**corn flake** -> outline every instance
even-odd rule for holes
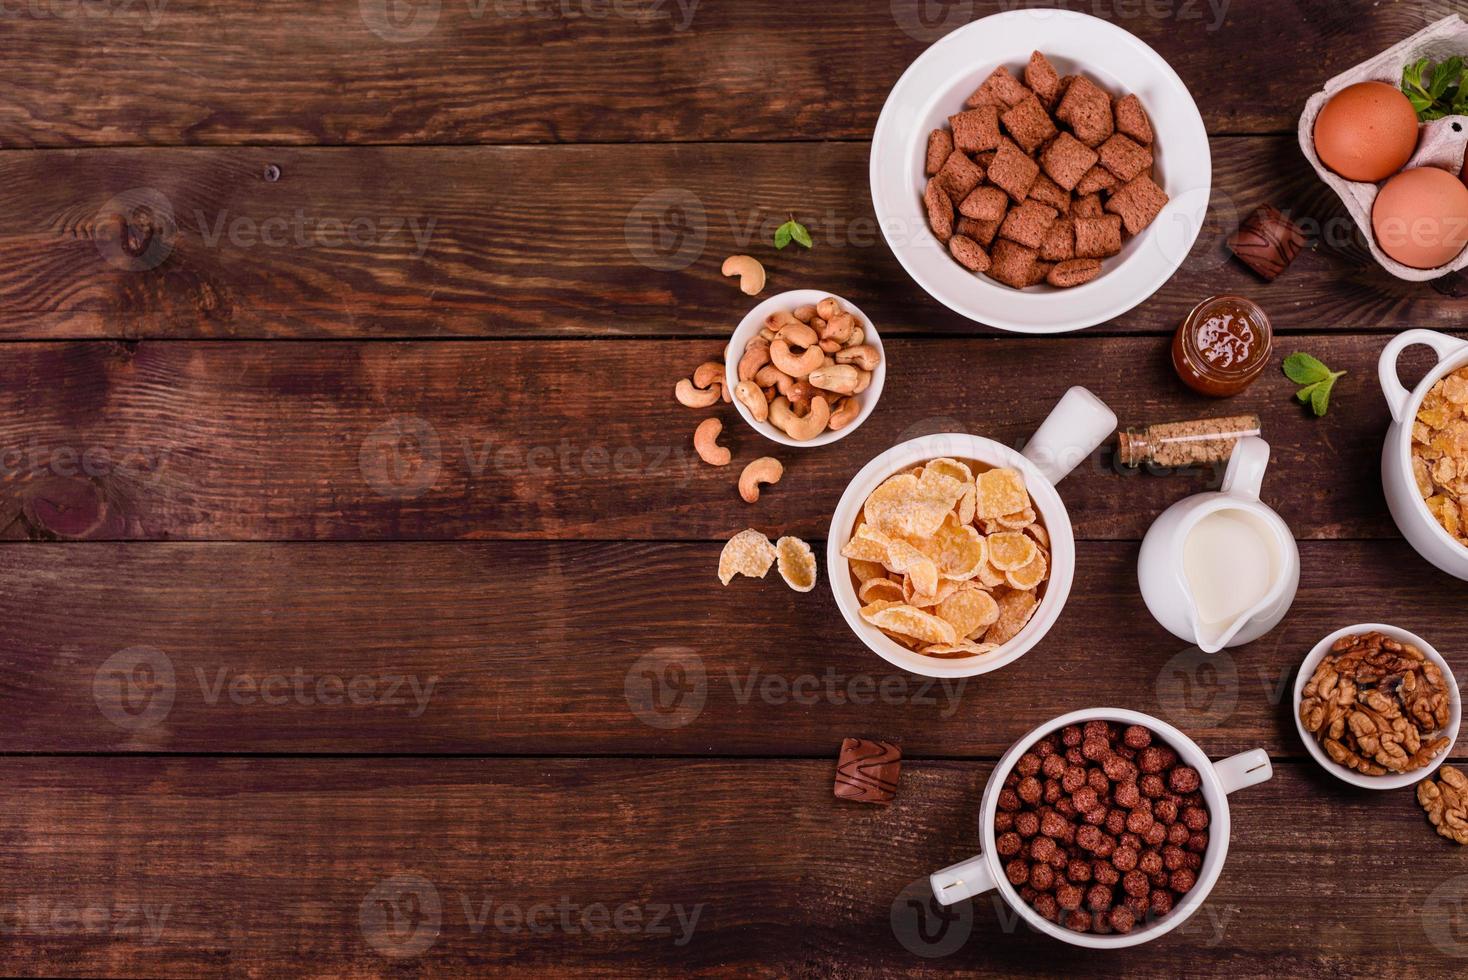
[[[1006,571],[1006,579],[1009,585],[1018,590],[1027,591],[1036,589],[1045,579],[1048,573],[1048,561],[1044,552],[1037,550],[1036,554],[1032,561],[1016,569]]]
[[[783,536],[776,543],[778,569],[785,582],[795,591],[805,593],[813,591],[817,580],[817,565],[815,557],[809,545],[802,540],[791,536]]]
[[[915,607],[907,605],[893,605],[880,609],[868,617],[863,609],[863,616],[871,623],[879,628],[904,635],[931,644],[954,644],[958,637],[953,626],[940,618]]]
[[[1038,600],[1032,591],[1008,591],[996,597],[999,610],[999,616],[995,623],[989,627],[984,637],[985,641],[1004,645],[1019,634],[1030,619],[1038,605]]]
[[[1008,531],[992,535],[987,540],[989,562],[996,569],[1006,572],[1025,566],[1033,560],[1038,552],[1038,546],[1032,538],[1017,531]]]
[[[926,655],[942,659],[953,659],[959,657],[980,656],[999,649],[999,644],[984,642],[976,642],[964,639],[949,645],[934,644],[922,648],[921,652]]]
[[[885,578],[887,571],[881,563],[876,561],[865,561],[858,559],[851,559],[849,563],[852,573],[860,584],[879,578]]]
[[[999,616],[999,605],[989,593],[973,588],[969,588],[957,592],[940,602],[934,609],[934,614],[954,627],[955,632],[961,637],[973,637],[996,622]]]
[[[726,587],[736,575],[764,578],[777,556],[776,548],[765,535],[753,529],[747,529],[738,533],[727,542],[721,553],[719,564],[719,578]]]
[[[1030,505],[1022,474],[1018,470],[1011,468],[997,468],[981,473],[976,480],[977,497],[976,515],[981,518],[996,519],[1023,511]]]

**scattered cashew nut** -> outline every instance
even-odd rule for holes
[[[716,383],[707,389],[697,389],[690,379],[685,378],[678,382],[675,389],[675,395],[680,404],[690,408],[707,408],[718,402],[722,395],[722,384]]]
[[[761,457],[748,464],[741,473],[738,483],[741,498],[747,503],[755,503],[760,499],[760,484],[774,485],[779,482],[783,474],[783,465],[774,457]]]
[[[765,422],[768,417],[768,402],[760,386],[752,380],[740,382],[735,389],[735,396],[750,412],[752,417],[759,422]]]
[[[694,433],[693,445],[700,458],[706,463],[718,467],[726,466],[732,461],[732,455],[728,448],[718,446],[716,441],[722,430],[722,422],[716,418],[709,418],[700,423]]]
[[[764,289],[766,281],[766,272],[761,263],[750,255],[732,255],[724,261],[721,271],[725,277],[739,276],[741,292],[751,296],[757,295]]]
[[[724,374],[724,365],[709,360],[700,365],[693,374],[692,379],[694,386],[700,389],[706,389],[713,383],[722,381]]]

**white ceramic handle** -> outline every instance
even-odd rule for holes
[[[1237,441],[1226,470],[1221,490],[1226,495],[1256,501],[1260,498],[1263,480],[1270,461],[1270,445],[1260,437],[1246,437]]]
[[[933,894],[941,905],[947,906],[992,890],[997,886],[991,873],[987,860],[982,854],[966,861],[956,864],[930,875],[930,884]]]
[[[1272,765],[1266,752],[1262,749],[1255,749],[1229,757],[1215,764],[1215,772],[1221,783],[1225,796],[1268,780],[1273,776]]]
[[[1399,424],[1403,423],[1405,411],[1412,394],[1401,384],[1398,374],[1398,361],[1402,352],[1410,346],[1423,345],[1432,348],[1437,354],[1440,361],[1467,347],[1468,342],[1435,331],[1415,329],[1401,333],[1386,345],[1379,361],[1379,380],[1394,420]]]
[[[1057,484],[1117,430],[1117,417],[1101,399],[1085,388],[1077,386],[1070,389],[1035,433],[1022,452],[1052,484]]]

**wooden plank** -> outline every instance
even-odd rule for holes
[[[1294,670],[1320,637],[1361,619],[1394,623],[1428,637],[1450,661],[1460,662],[1458,612],[1441,600],[1457,584],[1431,570],[1400,541],[1305,544],[1304,581],[1290,618],[1270,636],[1232,652],[1206,657],[1156,626],[1137,594],[1133,545],[1082,544],[1075,587],[1058,626],[1034,652],[1002,671],[966,682],[933,682],[894,670],[861,645],[845,627],[824,579],[811,595],[796,595],[775,578],[720,586],[714,574],[719,548],[711,544],[564,543],[275,545],[87,544],[7,546],[0,578],[0,681],[13,723],[0,730],[0,752],[231,752],[766,755],[824,757],[843,734],[901,737],[910,756],[998,757],[1017,736],[1062,710],[1104,703],[1158,714],[1193,734],[1212,751],[1230,753],[1262,745],[1278,757],[1305,755],[1290,715]]]
[[[1378,458],[1388,416],[1375,379],[1381,338],[1319,333],[1290,339],[1285,349],[1306,349],[1349,374],[1338,387],[1329,417],[1317,420],[1293,400],[1294,387],[1274,370],[1240,399],[1220,404],[1191,395],[1173,375],[1162,339],[1081,337],[1064,342],[1009,339],[895,340],[888,344],[890,371],[881,403],[863,427],[832,447],[800,453],[773,445],[747,429],[729,405],[699,413],[676,404],[672,384],[721,348],[710,341],[341,343],[25,343],[9,345],[0,367],[0,533],[11,538],[250,540],[513,538],[724,540],[749,522],[773,524],[806,537],[822,537],[841,493],[860,466],[897,442],[932,432],[969,431],[1021,446],[1070,385],[1083,382],[1113,406],[1124,425],[1256,410],[1277,460],[1265,488],[1300,538],[1396,536],[1377,487]],[[1157,513],[1180,497],[1219,485],[1219,468],[1148,475],[1117,469],[1106,451],[1083,463],[1063,488],[1079,537],[1139,540]],[[771,452],[786,463],[785,477],[755,507],[740,502],[735,485],[743,464]],[[696,421],[713,413],[723,417],[736,464],[719,470],[702,464],[690,448]]]
[[[795,158],[754,144],[595,147],[126,150],[0,153],[0,338],[164,337],[725,336],[750,304],[718,270],[726,254],[753,251],[768,265],[771,290],[823,285],[854,300],[887,331],[970,335],[984,330],[928,298],[896,263],[869,208],[866,143],[801,146]],[[1341,205],[1287,137],[1214,139],[1215,189],[1209,221],[1180,274],[1142,307],[1103,327],[1107,332],[1154,333],[1171,330],[1202,297],[1221,292],[1244,293],[1263,303],[1280,330],[1449,328],[1459,323],[1458,303],[1423,284],[1403,284],[1375,266]],[[1243,217],[1265,200],[1290,209],[1314,244],[1278,282],[1266,286],[1227,254],[1224,242]],[[775,252],[769,238],[790,210],[811,224],[816,249]]]
[[[0,962],[7,974],[277,975],[305,964],[321,975],[364,977],[407,971],[456,976],[472,970],[531,975],[683,976],[949,973],[1012,976],[1034,971],[1105,976],[1176,975],[1182,961],[1234,976],[1340,977],[1368,962],[1383,976],[1450,976],[1462,958],[1462,869],[1407,794],[1352,793],[1303,764],[1281,765],[1272,780],[1231,798],[1232,832],[1226,868],[1202,910],[1172,934],[1118,958],[1101,957],[1034,934],[991,896],[956,910],[945,931],[909,903],[928,873],[978,850],[975,813],[989,764],[908,763],[893,807],[866,808],[832,799],[830,761],[522,760],[309,760],[5,759],[0,764],[9,791],[0,805],[0,913],[6,932]]]
[[[400,7],[381,0],[273,3],[268,14],[222,0],[93,4],[17,4],[5,20],[9,56],[0,77],[8,96],[0,110],[0,145],[432,143],[866,138],[894,81],[929,42],[979,15],[1041,3],[1000,0],[934,6],[922,0],[875,4],[708,3],[692,0],[435,0]],[[1134,32],[1159,49],[1202,101],[1209,127],[1230,133],[1293,129],[1300,100],[1334,75],[1453,11],[1451,0],[1383,4],[1321,0],[1292,4],[1175,0],[1134,3],[1101,1],[1075,5]]]

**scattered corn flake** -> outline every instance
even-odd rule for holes
[[[1016,468],[995,468],[980,474],[976,480],[977,495],[976,512],[977,517],[996,519],[1023,511],[1030,505],[1022,474]]]
[[[719,578],[726,587],[737,574],[757,578],[764,578],[777,556],[775,547],[764,534],[754,529],[746,529],[733,536],[726,544],[721,553],[719,564]]]
[[[1008,591],[995,597],[1000,611],[997,621],[989,628],[984,637],[985,641],[1002,645],[1008,642],[1021,632],[1033,614],[1038,605],[1038,601],[1034,593],[1029,591]]]
[[[864,605],[880,600],[899,602],[905,602],[904,590],[902,585],[887,578],[871,578],[863,583],[858,590],[858,598]]]
[[[918,608],[907,605],[894,605],[879,610],[870,616],[863,614],[867,620],[877,627],[928,643],[943,644],[954,644],[958,638],[953,626],[947,622]]]
[[[959,637],[972,637],[996,622],[999,615],[999,608],[993,597],[986,592],[973,588],[968,588],[956,592],[938,604],[934,609],[935,615],[952,625]]]
[[[1034,539],[1018,531],[1006,531],[988,537],[987,542],[989,563],[996,569],[1006,572],[1025,566],[1033,560],[1038,552],[1038,546]]]
[[[788,585],[797,592],[806,593],[814,589],[817,579],[817,562],[809,545],[801,539],[791,536],[783,536],[775,544],[777,555],[779,573]]]

